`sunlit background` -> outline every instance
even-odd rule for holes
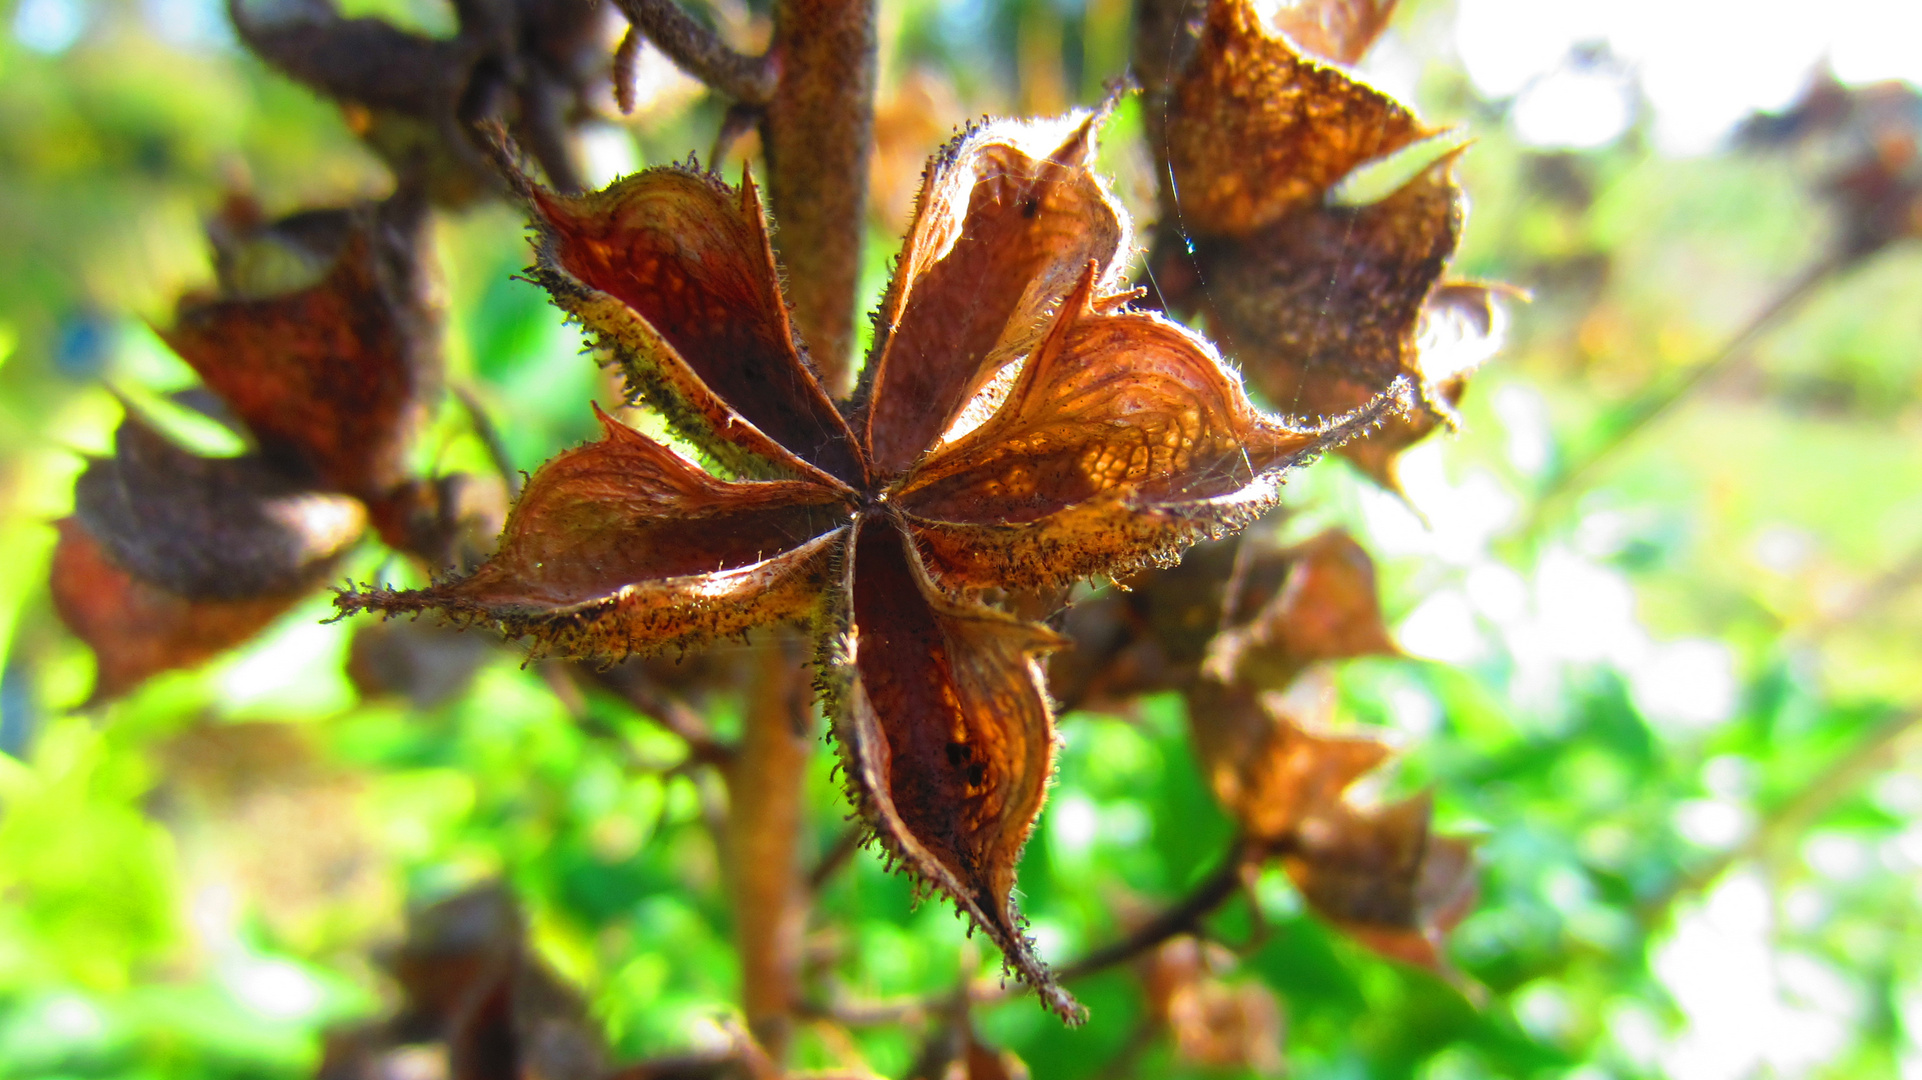
[[[1922,610],[1922,234],[1842,266],[1829,258],[1839,212],[1827,181],[1861,149],[1851,129],[1806,139],[1755,123],[1831,79],[1874,103],[1875,138],[1922,137],[1922,2],[1845,0],[1817,6],[1747,0],[1407,0],[1362,71],[1475,140],[1462,165],[1472,207],[1458,273],[1527,290],[1507,303],[1508,345],[1469,386],[1465,429],[1407,455],[1402,498],[1329,461],[1291,484],[1289,536],[1343,524],[1376,555],[1404,659],[1361,661],[1321,674],[1303,707],[1398,732],[1406,754],[1392,788],[1434,787],[1443,824],[1481,837],[1483,903],[1452,938],[1469,992],[1371,957],[1318,928],[1277,873],[1260,892],[1271,933],[1239,969],[1280,996],[1290,1075],[1318,1078],[1922,1077]],[[541,955],[585,990],[623,1053],[657,1052],[717,1038],[735,978],[694,783],[629,765],[672,760],[672,747],[637,725],[616,748],[582,734],[538,678],[505,653],[482,669],[476,690],[424,709],[361,699],[342,671],[352,626],[322,624],[323,598],[204,672],[167,676],[105,712],[80,712],[93,662],[50,615],[46,561],[85,453],[104,451],[121,408],[106,386],[142,402],[193,381],[147,326],[211,274],[198,230],[225,190],[249,187],[275,212],[382,192],[385,176],[332,109],[248,58],[211,0],[10,0],[0,41],[0,1050],[0,1077],[308,1076],[326,1026],[379,1012],[390,995],[368,950],[396,934],[403,904],[501,876],[527,898]],[[1116,0],[887,0],[871,290],[878,290],[924,156],[958,123],[983,112],[1048,111],[1094,100],[1128,55],[1127,5]],[[1115,909],[1178,893],[1229,832],[1183,755],[1178,701],[1155,701],[1137,718],[1070,716],[1060,782],[1021,872],[1038,939],[1057,958],[1104,939]],[[610,392],[533,287],[509,277],[526,262],[517,221],[497,207],[440,224],[453,373],[493,409],[522,468],[589,434],[587,399]],[[960,928],[937,904],[910,914],[905,886],[864,857],[829,897],[864,956],[852,982],[878,998],[952,983]],[[721,108],[650,52],[635,120],[601,125],[588,140],[596,180],[707,148]],[[1127,1025],[1075,1034],[1020,1003],[981,1018],[1045,1080],[1094,1075],[1124,1050]],[[914,1047],[863,1034],[846,1046],[815,1037],[802,1054],[901,1076]],[[1108,148],[1123,196],[1152,216],[1152,176],[1126,108]],[[445,468],[485,463],[466,426],[445,417],[422,451]],[[434,0],[357,0],[346,7],[431,29],[452,25]],[[1124,1018],[1141,1009],[1125,971],[1090,986],[1090,1006]],[[745,41],[765,31],[761,5],[712,0],[713,20]],[[823,823],[841,813],[823,754],[811,790]],[[1141,1075],[1224,1075],[1161,1059]]]

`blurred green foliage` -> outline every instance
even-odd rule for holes
[[[1211,924],[1284,1004],[1288,1069],[1306,1078],[1922,1076],[1922,767],[1906,738],[1922,702],[1922,347],[1922,246],[1898,247],[1826,284],[1740,364],[1609,461],[1585,490],[1542,504],[1558,472],[1607,442],[1636,397],[1708,356],[1821,250],[1829,227],[1807,168],[1739,154],[1662,158],[1635,132],[1596,152],[1542,152],[1519,145],[1446,57],[1446,5],[1429,2],[1399,16],[1397,46],[1416,60],[1428,115],[1467,124],[1477,140],[1463,165],[1474,208],[1458,272],[1532,289],[1533,303],[1510,303],[1511,344],[1470,388],[1464,431],[1409,455],[1406,505],[1331,461],[1292,484],[1286,534],[1348,526],[1381,560],[1387,608],[1413,658],[1352,663],[1302,691],[1341,721],[1398,730],[1406,743],[1393,791],[1434,787],[1441,821],[1482,837],[1483,900],[1452,941],[1464,988],[1376,959],[1314,921],[1276,871]],[[469,693],[428,711],[359,698],[341,673],[352,624],[319,625],[320,599],[204,672],[164,676],[111,708],[80,713],[92,662],[50,614],[45,565],[84,453],[103,450],[120,410],[106,386],[148,396],[192,381],[144,325],[211,276],[198,224],[229,188],[249,187],[275,212],[378,193],[387,180],[331,109],[238,53],[210,4],[66,0],[76,39],[30,47],[17,0],[0,35],[0,941],[0,1077],[296,1077],[312,1072],[326,1026],[391,1007],[394,991],[370,956],[398,934],[403,907],[500,877],[523,899],[544,961],[585,991],[620,1056],[665,1052],[717,1039],[738,979],[706,811],[718,790],[699,770],[674,770],[678,744],[614,699],[591,695],[572,716],[536,669],[498,654]],[[1023,904],[1048,956],[1063,958],[1108,940],[1212,870],[1231,835],[1190,758],[1176,698],[1124,717],[1071,713],[1051,803],[1022,866]],[[984,110],[1052,109],[1095,98],[1126,55],[1127,6],[1107,0],[888,3],[881,185],[870,287],[895,249],[899,192],[948,127]],[[607,386],[535,287],[512,276],[526,260],[515,218],[497,207],[441,223],[452,374],[493,410],[522,469],[586,436]],[[966,944],[960,922],[863,852],[829,882],[817,906],[819,977],[856,1001],[938,994],[993,959]],[[1203,1075],[1135,1034],[1145,1006],[1134,974],[1116,969],[1076,987],[1095,1022],[1071,1031],[1019,998],[985,1011],[980,1027],[1044,1078]],[[706,148],[719,108],[691,92],[600,140],[626,168]],[[798,1062],[902,1074],[918,1051],[911,1032],[814,1024],[802,1029]],[[1124,196],[1149,213],[1153,178],[1125,111],[1106,150]],[[815,851],[830,850],[848,812],[823,750],[809,785]],[[481,448],[451,408],[421,450],[435,468],[485,467]],[[348,571],[369,578],[383,557],[371,548]]]

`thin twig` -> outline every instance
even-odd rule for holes
[[[463,408],[475,435],[482,443],[495,470],[505,484],[510,497],[517,498],[521,490],[523,476],[513,465],[497,426],[493,422],[474,390],[469,386],[457,384],[452,389],[453,395]]]
[[[864,825],[849,825],[842,831],[807,876],[807,884],[810,892],[819,892],[830,878],[848,863],[859,848],[868,831]]]
[[[1671,384],[1650,393],[1629,407],[1627,419],[1584,459],[1559,472],[1537,499],[1528,531],[1532,532],[1564,499],[1583,490],[1599,469],[1631,445],[1640,435],[1688,399],[1715,376],[1745,356],[1760,338],[1810,297],[1834,274],[1853,264],[1851,260],[1829,254],[1810,264],[1762,307],[1717,352]]]
[[[1130,961],[1151,951],[1172,938],[1195,931],[1201,920],[1237,893],[1250,852],[1247,845],[1237,842],[1220,866],[1179,902],[1120,940],[1103,947],[1061,967],[1056,974],[1064,981],[1075,980]]]
[[[1179,901],[1120,940],[1097,949],[1058,968],[1055,975],[1063,982],[1078,980],[1139,958],[1178,935],[1198,932],[1202,920],[1239,892],[1244,868],[1253,857],[1271,853],[1238,839],[1218,868]],[[952,992],[936,997],[917,997],[903,1000],[852,1004],[808,1004],[801,1011],[803,1015],[833,1020],[844,1025],[862,1027],[904,1023],[948,1008]],[[1001,981],[975,983],[969,987],[969,1000],[975,1004],[989,1004],[1021,993],[1020,985]]]
[[[713,89],[737,101],[763,105],[772,98],[779,74],[778,66],[767,56],[749,56],[731,48],[712,30],[695,21],[673,0],[617,0],[618,6],[631,23],[678,66]]]
[[[648,717],[686,744],[691,762],[724,766],[735,756],[733,748],[718,739],[701,715],[677,696],[664,692],[632,670],[621,667],[599,669],[587,664],[573,665],[574,672],[587,677],[619,696],[637,711]]]
[[[762,106],[738,102],[729,105],[718,128],[707,163],[709,169],[718,172],[725,172],[724,166],[725,159],[739,141],[757,128],[764,118],[764,110]]]

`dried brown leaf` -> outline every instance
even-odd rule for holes
[[[1417,341],[1422,310],[1457,243],[1461,220],[1460,196],[1444,159],[1380,202],[1357,208],[1316,208],[1239,242],[1210,246],[1201,257],[1207,288],[1201,307],[1223,348],[1241,360],[1251,383],[1276,407],[1290,414],[1324,417],[1346,413],[1381,393],[1398,375],[1419,375]]]
[[[75,520],[118,566],[153,586],[191,600],[243,600],[255,597],[297,595],[316,585],[330,572],[334,559],[360,536],[366,520],[361,505],[349,497],[318,492],[292,481],[259,457],[205,458],[181,448],[131,414],[116,433],[114,457],[93,461],[75,484]]]
[[[1477,888],[1472,846],[1466,841],[1431,833],[1432,801],[1424,795],[1380,808],[1360,809],[1342,803],[1326,807],[1301,824],[1293,852],[1283,859],[1289,873],[1312,907],[1356,940],[1383,955],[1441,973],[1449,971],[1442,950],[1444,935],[1465,917],[1475,900]]]
[[[99,664],[94,700],[116,698],[161,671],[194,667],[257,633],[328,576],[340,555],[360,536],[366,518],[360,504],[350,498],[313,491],[289,480],[260,458],[202,458],[177,446],[131,415],[117,432],[115,457],[93,461],[77,482],[75,516],[64,521],[50,576],[56,609],[70,628],[93,648]]]
[[[1174,80],[1167,105],[1165,155],[1172,179],[1165,198],[1169,217],[1195,236],[1246,236],[1319,204],[1329,188],[1361,164],[1409,145],[1432,133],[1398,102],[1335,68],[1306,57],[1264,27],[1252,0],[1213,0],[1191,65]]]
[[[407,445],[439,387],[438,313],[433,306],[421,250],[424,206],[405,192],[383,204],[358,207],[344,218],[339,257],[318,283],[277,295],[260,295],[271,274],[258,265],[227,274],[235,294],[221,298],[187,297],[178,308],[175,326],[161,334],[258,439],[263,453],[291,472],[331,489],[371,499],[405,478]],[[265,241],[240,250],[278,250],[290,258],[301,249]]]
[[[1356,64],[1385,28],[1397,4],[1397,0],[1295,0],[1281,6],[1274,16],[1274,25],[1304,51],[1343,64]]]
[[[1284,714],[1275,701],[1248,689],[1201,680],[1187,694],[1191,730],[1201,765],[1218,799],[1250,836],[1266,841],[1281,841],[1293,836],[1307,818],[1339,804],[1343,792],[1356,780],[1388,759],[1391,752],[1386,745],[1372,738],[1314,734]]]
[[[299,595],[193,601],[150,584],[118,566],[74,518],[59,521],[60,536],[50,571],[53,604],[62,621],[93,650],[99,665],[91,701],[100,702],[121,696],[152,676],[170,670],[194,668],[222,652],[251,638],[298,601]]]
[[[1283,1012],[1274,992],[1255,980],[1228,981],[1220,976],[1234,963],[1228,951],[1184,934],[1161,945],[1139,967],[1151,1018],[1169,1033],[1180,1061],[1205,1068],[1242,1070],[1259,1075],[1276,1075],[1282,1071]]]
[[[457,206],[507,191],[475,134],[479,124],[501,124],[532,153],[557,188],[580,190],[572,128],[595,113],[606,63],[605,5],[567,0],[507,0],[453,5],[459,28],[450,40],[406,32],[376,18],[344,18],[331,0],[273,4],[228,0],[228,10],[240,37],[255,54],[281,72],[341,104],[353,129],[397,172],[421,183],[437,202]]]
[[[1314,419],[1346,415],[1405,378],[1413,390],[1401,414],[1342,450],[1374,478],[1392,488],[1396,455],[1441,424],[1452,424],[1461,375],[1490,352],[1440,344],[1439,330],[1464,328],[1469,301],[1436,286],[1459,238],[1462,210],[1449,150],[1387,196],[1356,206],[1335,198],[1337,187],[1367,166],[1391,170],[1432,134],[1404,106],[1338,69],[1303,55],[1302,48],[1352,62],[1380,30],[1393,6],[1362,0],[1310,0],[1281,10],[1278,35],[1264,27],[1250,0],[1213,0],[1188,64],[1156,101],[1154,122],[1165,126],[1163,217],[1152,263],[1165,300],[1174,312],[1202,315],[1224,351],[1240,363],[1251,385],[1282,412]],[[1499,337],[1491,329],[1476,344]]]
[[[1317,661],[1398,654],[1384,624],[1377,594],[1373,562],[1363,548],[1344,532],[1332,529],[1286,551],[1287,571],[1279,592],[1249,616],[1239,619],[1211,641],[1206,666],[1215,679],[1268,689],[1282,689],[1308,665]]]

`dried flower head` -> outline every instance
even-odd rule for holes
[[[823,390],[792,331],[757,192],[686,168],[652,169],[585,196],[564,196],[521,182],[538,229],[538,280],[589,330],[601,352],[701,461],[602,415],[603,439],[562,454],[538,471],[510,516],[496,557],[470,575],[411,592],[369,588],[339,596],[340,611],[432,612],[528,638],[538,654],[610,659],[701,644],[779,622],[805,622],[817,637],[816,667],[856,801],[879,843],[923,883],[951,897],[1001,948],[1013,970],[1064,1017],[1079,1011],[1034,953],[1010,900],[1019,853],[1041,808],[1052,765],[1054,723],[1037,659],[1062,639],[983,601],[996,590],[1032,590],[1169,562],[1192,542],[1242,526],[1274,503],[1280,473],[1369,425],[1373,412],[1318,429],[1295,426],[1258,412],[1205,340],[1154,313],[1131,310],[1122,267],[1130,253],[1128,216],[1091,169],[1096,118],[1083,114],[1049,122],[993,123],[966,131],[932,160],[856,397],[844,409]]]

